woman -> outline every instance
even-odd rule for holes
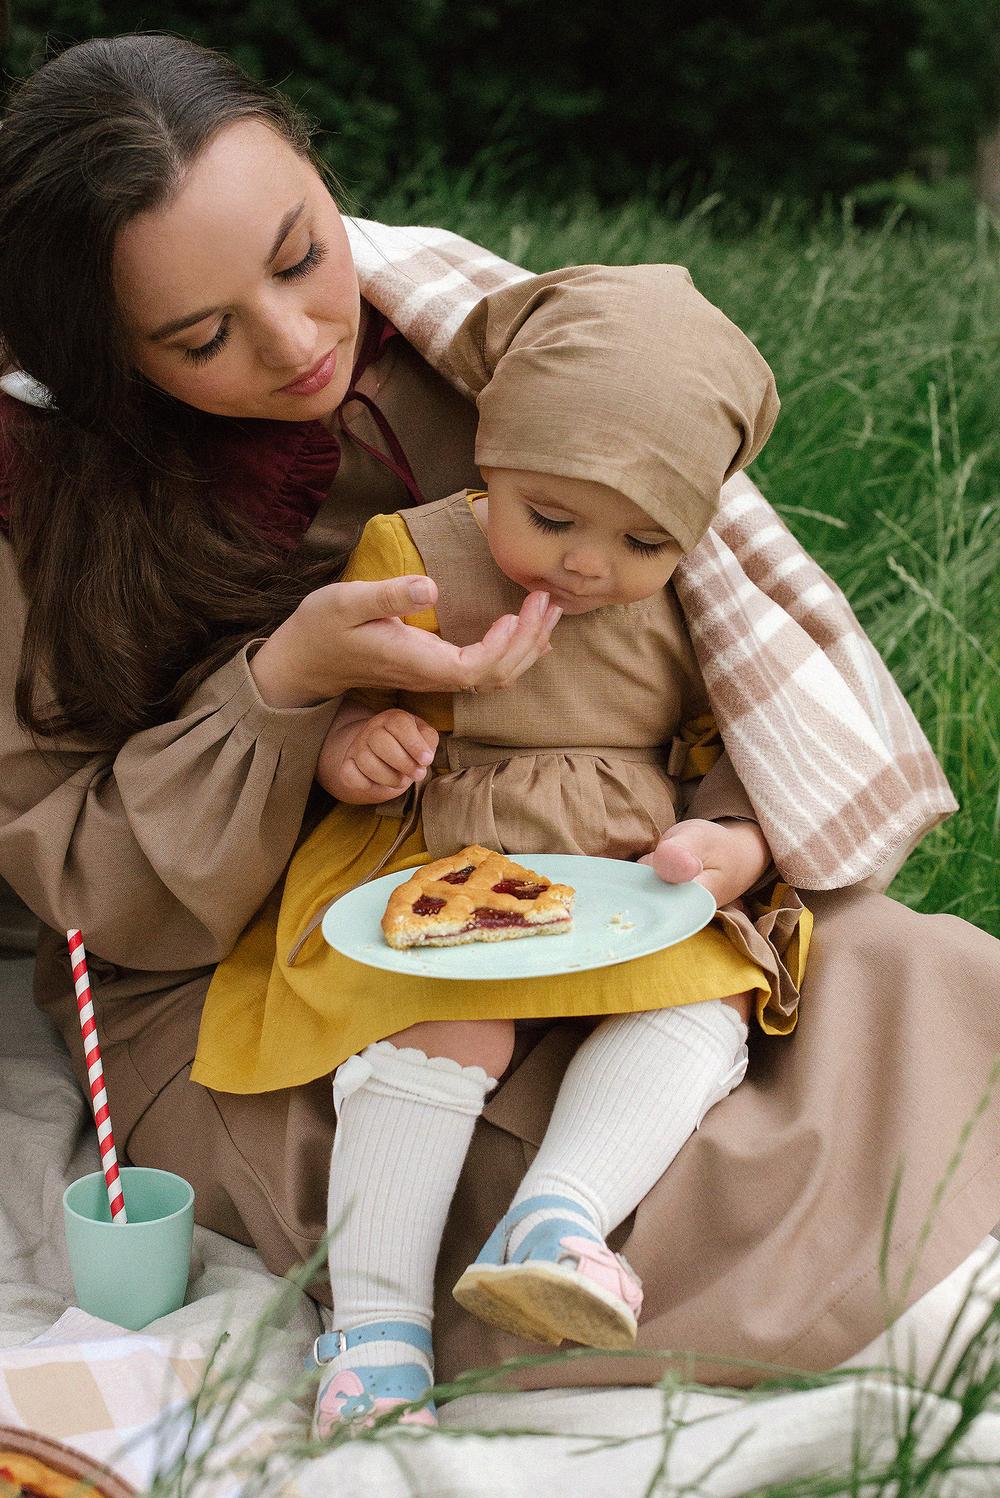
[[[540,594],[466,650],[411,633],[394,617],[434,598],[426,580],[333,584],[341,556],[369,515],[474,483],[472,406],[455,390],[457,333],[480,296],[519,279],[500,261],[433,232],[420,243],[372,228],[346,232],[292,113],[218,57],[167,37],[86,42],[46,65],[17,95],[0,132],[0,336],[8,361],[40,384],[6,383],[42,405],[5,403],[10,541],[2,546],[9,608],[3,655],[8,716],[0,746],[0,869],[46,925],[35,990],[79,1061],[72,990],[60,930],[80,924],[92,951],[108,1082],[129,1159],[178,1169],[194,1183],[200,1221],[249,1243],[279,1272],[309,1253],[320,1233],[334,1113],[328,1081],[246,1098],[213,1092],[188,1081],[209,974],[274,887],[320,806],[310,795],[316,759],[342,690],[357,685],[489,690],[512,680],[544,650],[557,613]],[[906,1156],[890,1254],[894,1292],[961,1127],[981,1098],[998,1041],[998,943],[951,917],[920,917],[864,887],[810,894],[816,925],[800,1030],[783,1048],[758,1035],[750,1075],[727,1110],[718,1110],[616,1236],[647,1288],[642,1346],[697,1349],[702,1378],[752,1383],[757,1373],[714,1360],[730,1357],[826,1367],[859,1348],[884,1322],[878,1247],[897,1162]],[[448,1055],[503,1078],[477,1128],[457,1190],[437,1274],[446,1293],[493,1226],[541,1135],[578,1029],[519,1032],[513,1058],[463,1054],[456,1035]],[[952,1269],[1000,1216],[1000,1125],[991,1111],[955,1169],[900,1308]],[[436,1319],[439,1378],[525,1347],[466,1318],[442,1292]],[[529,1370],[522,1383],[642,1382],[659,1376],[663,1360],[597,1360]],[[405,339],[374,308],[407,287]],[[941,1030],[947,1028],[950,1070],[941,1081]]]

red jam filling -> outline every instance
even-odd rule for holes
[[[422,916],[435,914],[443,908],[446,903],[444,899],[422,894],[412,906],[413,913]]]
[[[483,907],[474,910],[472,920],[466,925],[465,930],[519,926],[523,926],[527,924],[523,916],[516,912],[501,911]]]
[[[510,895],[518,899],[531,900],[537,899],[546,889],[546,885],[532,884],[514,879],[508,879],[492,886],[493,892]]]
[[[456,885],[464,884],[469,878],[474,871],[474,867],[470,865],[441,876],[441,882],[445,882]]]

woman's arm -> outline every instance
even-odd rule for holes
[[[115,755],[81,742],[33,741],[15,721],[12,700],[25,610],[12,553],[7,543],[0,544],[0,586],[8,603],[0,662],[0,871],[39,918],[57,930],[79,925],[93,953],[126,967],[177,970],[216,962],[231,949],[239,933],[279,879],[295,846],[320,751],[345,687],[500,685],[516,678],[544,650],[553,621],[546,599],[530,596],[517,619],[499,620],[481,643],[459,650],[422,629],[405,626],[394,613],[411,612],[436,591],[426,578],[334,584],[311,595],[268,641],[240,652],[203,682],[176,720],[133,735]]]
[[[114,755],[80,741],[33,740],[14,720],[13,691],[24,611],[10,547],[0,543],[0,581],[6,606],[0,665],[0,871],[31,909],[53,929],[80,926],[92,952],[127,967],[178,970],[216,962],[227,950],[283,872],[297,838],[319,750],[336,709],[336,701],[298,709],[275,709],[262,700],[243,651],[217,670],[198,689],[175,721],[137,733]]]

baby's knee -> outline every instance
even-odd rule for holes
[[[514,1050],[514,1021],[509,1019],[490,1018],[464,1021],[431,1021],[419,1023],[387,1037],[392,1044],[401,1047],[414,1047],[424,1052],[428,1057],[445,1056],[455,1060],[462,1066],[481,1066],[490,1077],[499,1078],[509,1065]]]
[[[753,996],[752,992],[748,991],[743,993],[724,997],[721,1002],[735,1009],[745,1023],[749,1026]]]

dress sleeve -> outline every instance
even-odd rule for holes
[[[282,874],[295,845],[322,741],[336,710],[337,700],[306,708],[276,709],[262,701],[248,666],[248,646],[215,671],[193,694],[176,720],[135,734],[114,754],[77,740],[33,740],[14,719],[13,697],[24,615],[23,599],[11,548],[0,543],[0,583],[5,601],[5,629],[0,651],[0,872],[41,920],[57,930],[80,926],[90,951],[124,967],[154,970],[178,970],[216,962],[232,948],[239,933]]]
[[[729,818],[758,822],[755,810],[737,775],[724,745],[713,714],[707,709],[705,701],[699,701],[697,712],[684,721],[672,746],[670,758],[672,771],[680,776],[684,793],[683,819],[695,818],[714,821]]]
[[[751,802],[737,775],[727,752],[722,750],[715,762],[698,781],[687,801],[684,819],[696,818],[713,821],[731,818],[756,822],[758,818]]]

